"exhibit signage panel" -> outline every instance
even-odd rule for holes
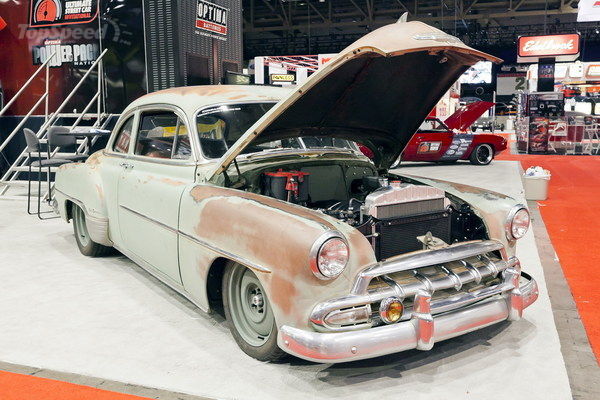
[[[90,66],[98,58],[100,50],[99,43],[95,42],[81,43],[63,43],[60,38],[54,39],[50,38],[45,40],[42,45],[36,46],[32,46],[32,59],[33,65],[39,65],[44,63],[50,56],[54,55],[49,63],[49,67],[59,67],[65,64],[71,64],[78,67],[83,66]]]
[[[586,76],[591,79],[599,79],[600,77],[600,64],[590,64],[588,67]]]
[[[45,27],[62,25],[87,23],[93,21],[98,15],[98,0],[82,0],[78,1],[58,0],[30,0],[30,27]]]
[[[294,74],[271,74],[270,77],[271,82],[294,82],[296,78]]]
[[[524,91],[528,88],[527,84],[528,84],[527,80],[526,73],[521,73],[517,72],[515,73],[502,73],[497,75],[497,90],[496,88],[497,95],[512,95],[520,91]]]
[[[228,30],[227,23],[229,9],[204,0],[198,0],[197,5],[196,28],[198,29],[208,36],[214,37],[222,40],[226,40]]]

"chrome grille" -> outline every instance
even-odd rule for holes
[[[455,291],[454,293],[467,291],[479,285],[493,280],[499,273],[507,268],[510,263],[499,259],[491,254],[483,254],[462,260],[426,267],[390,273],[380,277],[389,287],[382,286],[379,278],[372,280],[368,287],[368,292],[371,297],[395,295],[403,299],[412,297],[422,290],[432,294],[447,290]]]
[[[379,302],[389,297],[398,296],[405,306],[405,314],[401,320],[412,319],[425,326],[432,315],[453,310],[495,295],[505,293],[516,287],[516,280],[520,275],[520,266],[516,256],[505,260],[500,257],[503,247],[502,243],[492,240],[461,243],[434,250],[424,250],[391,258],[366,268],[359,273],[349,295],[322,303],[316,306],[311,315],[311,320],[317,330],[339,330],[358,329],[377,325],[377,311]],[[372,319],[351,327],[331,326],[323,322],[327,315],[335,311],[366,305],[372,310]],[[423,343],[420,349],[425,349],[429,344]]]

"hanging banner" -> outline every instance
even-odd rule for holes
[[[197,14],[195,27],[201,31],[201,34],[223,40],[226,40],[228,29],[227,24],[229,9],[204,0],[197,0]]]
[[[581,22],[600,21],[600,0],[580,0],[578,3],[578,14],[577,21]]]
[[[562,34],[558,35],[528,36],[518,37],[518,62],[537,62],[539,58],[555,57],[557,61],[573,61],[579,56],[580,48],[580,34]]]
[[[44,27],[73,24],[87,23],[93,21],[98,16],[98,0],[92,0],[70,1],[64,0],[30,0],[30,27]]]

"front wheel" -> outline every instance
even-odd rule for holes
[[[240,348],[247,354],[261,361],[278,361],[287,355],[277,346],[277,337],[278,331],[272,309],[263,286],[255,274],[249,269],[239,264],[232,262],[227,265],[223,278],[222,288],[224,309],[231,333]]]
[[[97,243],[92,240],[89,235],[84,211],[80,206],[73,204],[72,214],[74,233],[78,247],[81,253],[87,256],[94,257],[98,257],[110,254],[112,252],[112,248]]]
[[[492,147],[488,144],[478,144],[470,155],[470,162],[475,165],[487,165],[493,160],[494,154]]]

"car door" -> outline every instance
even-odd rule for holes
[[[109,235],[113,243],[118,247],[123,245],[118,222],[118,186],[124,171],[123,165],[129,156],[130,145],[133,135],[134,130],[137,125],[137,113],[132,111],[121,116],[115,127],[114,132],[104,152],[104,158],[102,162],[102,167],[99,171],[102,178],[102,188],[97,189],[101,190],[107,210],[107,214],[109,218]]]
[[[186,184],[193,182],[196,168],[196,156],[190,141],[189,129],[183,112],[173,106],[155,106],[143,108],[139,111],[139,120],[130,157],[124,162],[122,175],[118,185],[119,221],[119,229],[126,250],[142,260],[162,276],[175,283],[181,284],[181,279],[178,260],[178,220],[180,200]]]

